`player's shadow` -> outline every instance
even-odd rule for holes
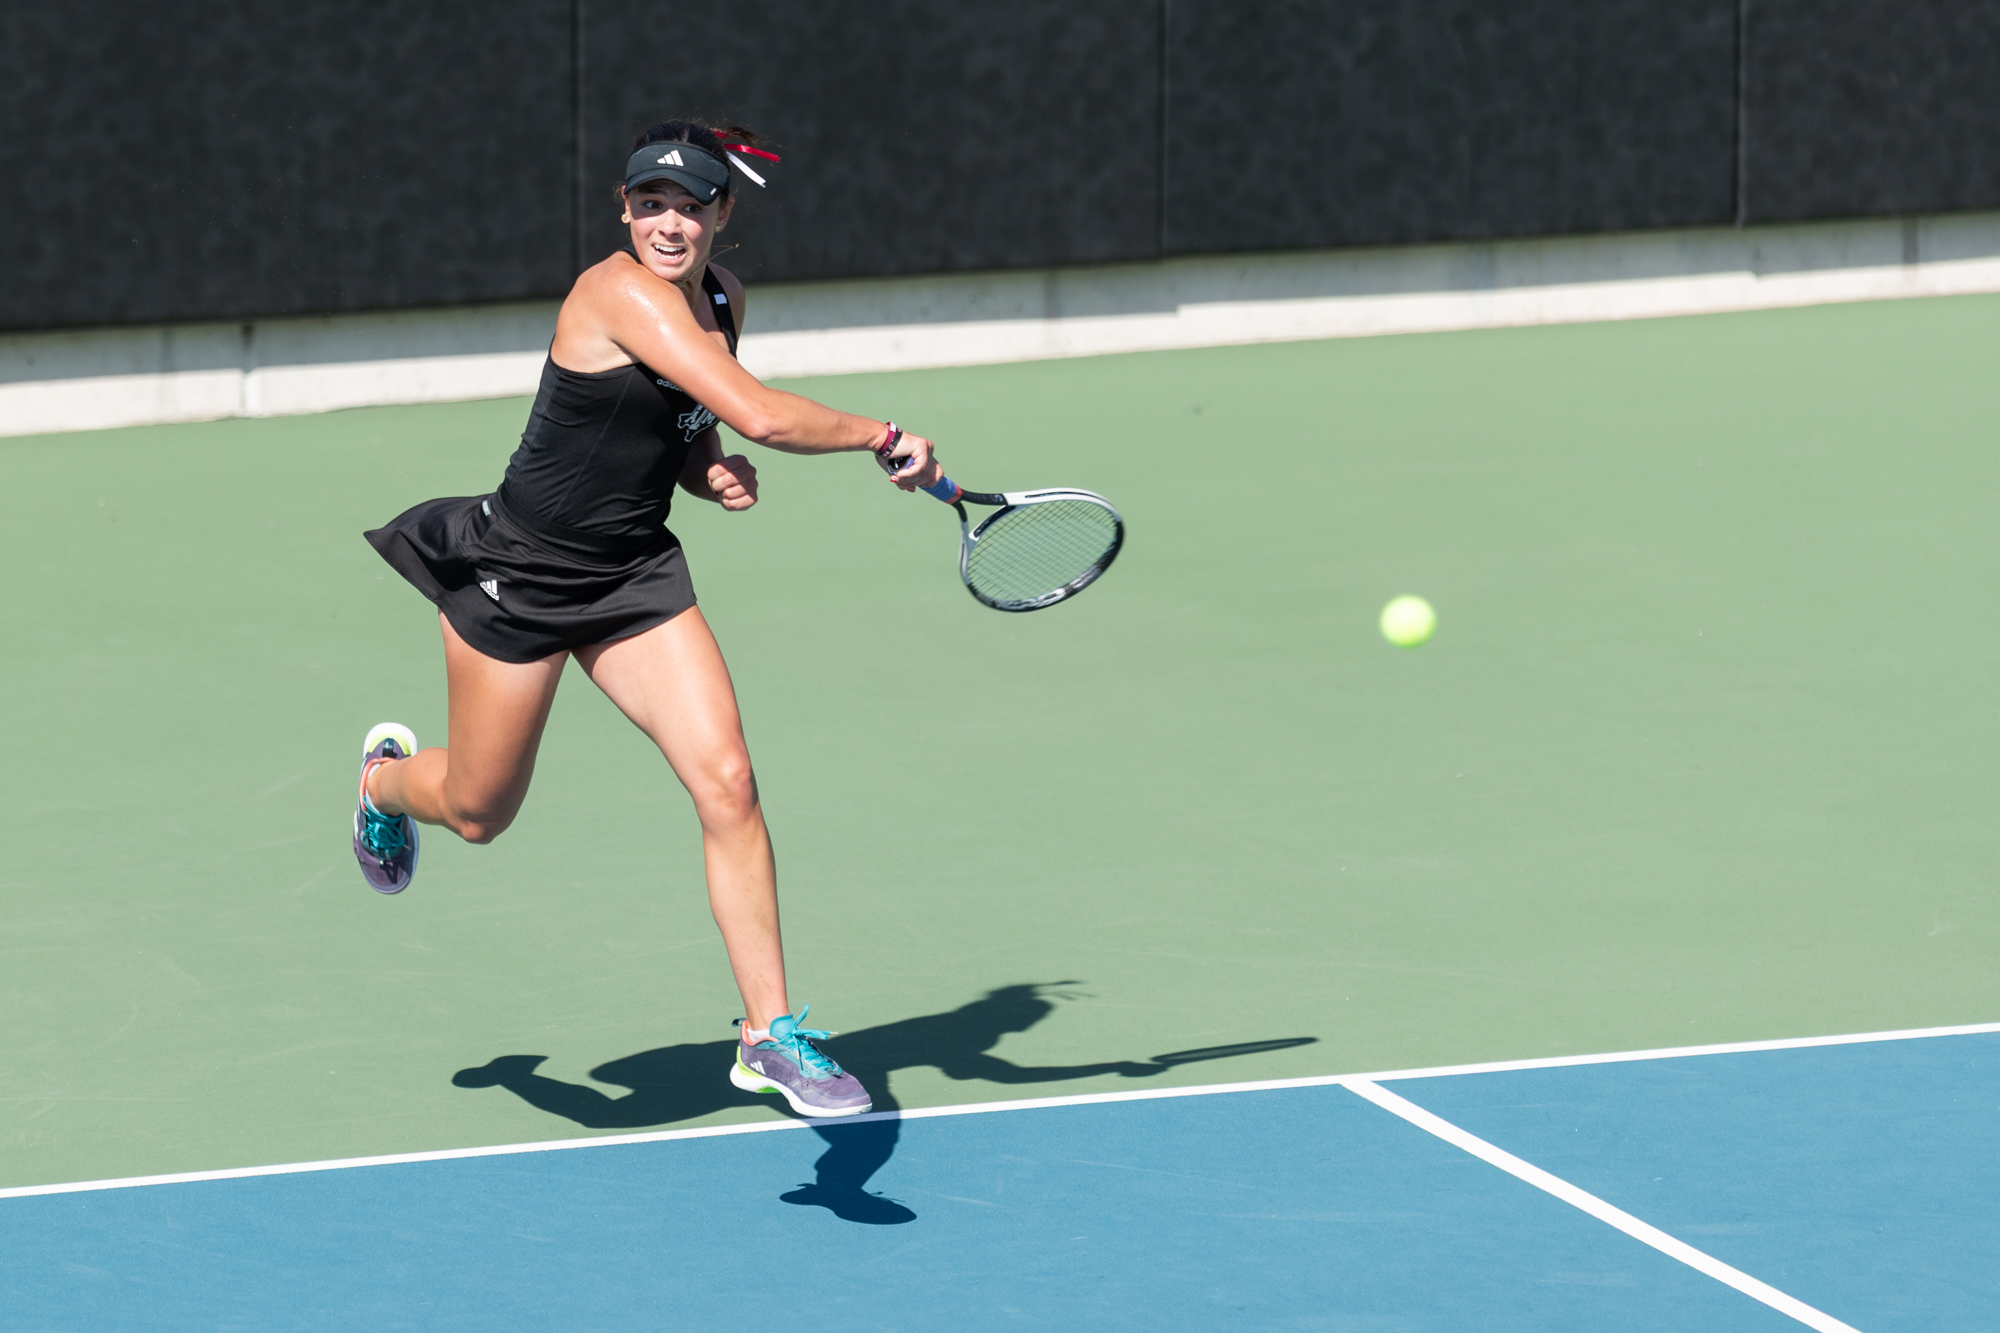
[[[989,1053],[1007,1034],[1025,1031],[1050,1014],[1070,982],[1006,985],[954,1010],[842,1033],[825,1043],[828,1053],[859,1078],[873,1096],[877,1112],[901,1110],[889,1089],[889,1075],[896,1070],[933,1066],[950,1079],[1016,1085],[1051,1083],[1109,1074],[1144,1080],[1181,1064],[1311,1045],[1316,1037],[1293,1037],[1171,1053],[1144,1060],[1049,1066],[1021,1066]],[[589,1071],[593,1081],[632,1089],[614,1098],[592,1087],[551,1079],[536,1072],[546,1055],[506,1055],[452,1076],[460,1088],[502,1087],[539,1109],[593,1129],[643,1130],[738,1106],[783,1107],[777,1097],[740,1092],[726,1079],[736,1043],[725,1040],[662,1047],[612,1060]],[[894,1117],[849,1124],[816,1120],[812,1126],[828,1147],[815,1164],[816,1179],[781,1197],[788,1203],[825,1207],[845,1220],[876,1225],[914,1221],[915,1214],[898,1202],[866,1189],[867,1182],[894,1152],[902,1121]]]

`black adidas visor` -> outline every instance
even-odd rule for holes
[[[685,142],[662,142],[643,145],[630,155],[625,174],[625,189],[629,192],[649,183],[665,179],[681,184],[701,203],[711,203],[729,184],[730,168],[721,156]]]

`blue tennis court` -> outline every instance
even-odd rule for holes
[[[1976,1330],[1993,1328],[2000,1284],[2000,1026],[1968,1031],[1355,1078],[1072,1098],[807,1125],[790,1121],[359,1164],[310,1164],[266,1174],[16,1191],[0,1205],[9,1329],[715,1329],[809,1291],[825,1329],[1270,1327],[1292,1329]],[[1366,1100],[1403,1100],[1575,1187],[1793,1302],[1788,1314]]]

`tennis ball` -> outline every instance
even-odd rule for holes
[[[1411,594],[1393,598],[1384,608],[1380,617],[1381,633],[1390,643],[1400,648],[1416,648],[1428,641],[1436,626],[1436,612],[1425,599]]]

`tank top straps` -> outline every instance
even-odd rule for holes
[[[661,540],[676,484],[692,443],[718,422],[715,414],[665,377],[639,363],[600,372],[578,372],[559,365],[547,358],[536,398],[520,444],[509,463],[497,495],[510,519],[544,536],[593,550],[625,551]],[[738,344],[738,326],[730,301],[713,269],[707,269],[700,285],[733,357]]]

